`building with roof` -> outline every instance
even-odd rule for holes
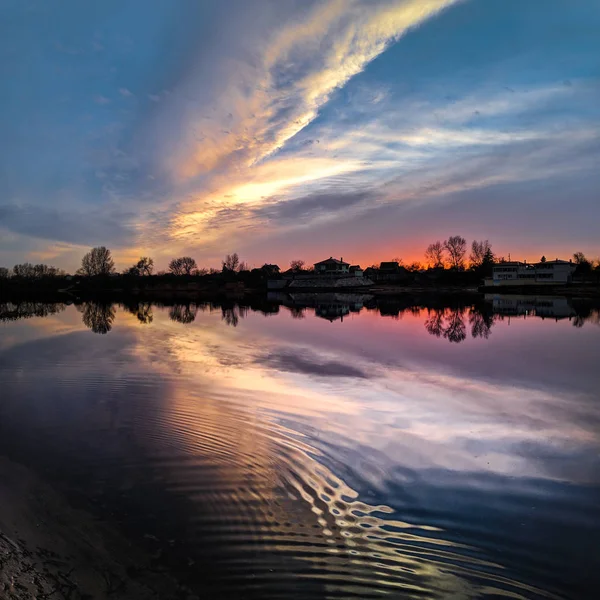
[[[571,283],[573,274],[576,267],[571,261],[566,261],[557,259],[553,261],[547,261],[530,264],[519,261],[507,261],[496,264],[493,267],[491,280],[486,280],[486,285],[499,286],[508,286],[515,285],[519,286],[528,285],[564,285]]]
[[[336,276],[349,274],[350,263],[344,262],[342,258],[338,259],[331,257],[329,258],[314,264],[314,270],[315,274],[320,275]]]

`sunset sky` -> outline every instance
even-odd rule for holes
[[[491,241],[495,253],[515,258],[568,257],[578,249],[594,258],[600,253],[600,4],[595,0],[203,0],[105,0],[101,2],[29,0],[0,1],[0,193],[0,265],[42,261],[75,271],[85,251],[96,244],[111,247],[120,269],[142,255],[153,256],[158,268],[165,268],[170,258],[189,253],[202,266],[219,266],[223,255],[235,251],[252,266],[301,258],[310,263],[332,255],[365,265],[395,257],[421,261],[427,243],[455,234]]]

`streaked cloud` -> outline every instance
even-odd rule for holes
[[[223,252],[238,250],[251,262],[290,260],[289,252],[317,258],[316,234],[336,245],[329,253],[354,245],[360,260],[398,244],[394,254],[414,254],[415,232],[425,223],[433,236],[446,220],[432,218],[432,211],[453,204],[463,232],[478,231],[499,245],[514,244],[526,250],[513,233],[490,226],[495,208],[485,204],[484,196],[501,194],[505,210],[522,209],[522,198],[553,227],[546,201],[571,181],[570,206],[589,216],[576,236],[564,229],[563,239],[594,255],[592,217],[600,217],[589,193],[597,181],[593,168],[600,158],[598,93],[599,41],[591,33],[600,16],[591,0],[573,6],[551,0],[545,11],[514,3],[440,0],[352,0],[257,2],[234,0],[215,6],[189,4],[179,13],[163,0],[152,0],[152,11],[139,0],[132,0],[117,15],[109,5],[88,12],[70,0],[60,9],[70,16],[48,31],[48,7],[40,2],[10,9],[20,29],[2,29],[0,48],[7,57],[7,87],[0,104],[0,120],[4,133],[0,151],[1,227],[17,235],[24,247],[39,253],[39,245],[93,243],[100,238],[124,258],[145,247],[160,264],[179,251],[194,254],[201,263],[217,265]],[[557,35],[553,24],[556,17],[571,24]],[[356,232],[369,230],[370,239],[355,245]],[[402,219],[393,237],[386,228],[391,219]],[[542,229],[528,244],[543,243]],[[0,257],[10,255],[2,243]]]

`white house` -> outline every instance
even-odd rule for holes
[[[316,274],[329,275],[343,275],[349,273],[350,263],[344,262],[342,258],[338,260],[332,257],[331,258],[315,263],[314,266],[314,270]]]
[[[576,267],[572,262],[556,259],[557,260],[529,264],[525,262],[513,261],[498,263],[493,266],[493,275],[491,280],[486,280],[486,285],[501,286],[507,286],[540,285],[551,284],[553,285],[570,283]]]

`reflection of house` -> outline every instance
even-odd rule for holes
[[[323,318],[332,322],[335,320],[340,319],[343,321],[343,317],[348,315],[350,311],[350,306],[343,304],[324,304],[322,305],[317,305],[315,309],[315,315],[321,318]]]
[[[308,293],[310,292],[296,292],[287,294],[280,292],[269,292],[268,297],[268,301],[277,301],[291,309],[304,309],[309,308],[314,309],[316,316],[332,321],[340,319],[352,312],[357,313],[361,311],[364,307],[365,302],[370,301],[373,297],[370,295],[363,294],[328,292]]]
[[[350,264],[345,262],[341,258],[340,260],[330,257],[331,258],[315,263],[314,266],[314,270],[316,274],[329,275],[329,276],[334,275],[348,274],[349,270]]]
[[[572,275],[576,266],[569,261],[557,260],[530,264],[518,261],[503,262],[494,265],[492,279],[486,281],[486,285],[501,286],[505,286],[516,285],[521,286],[525,285],[566,284],[572,282]]]
[[[485,300],[492,303],[494,313],[507,316],[535,316],[544,318],[549,317],[558,319],[576,316],[576,312],[570,303],[569,299],[564,297],[542,296],[502,295],[486,294]]]

